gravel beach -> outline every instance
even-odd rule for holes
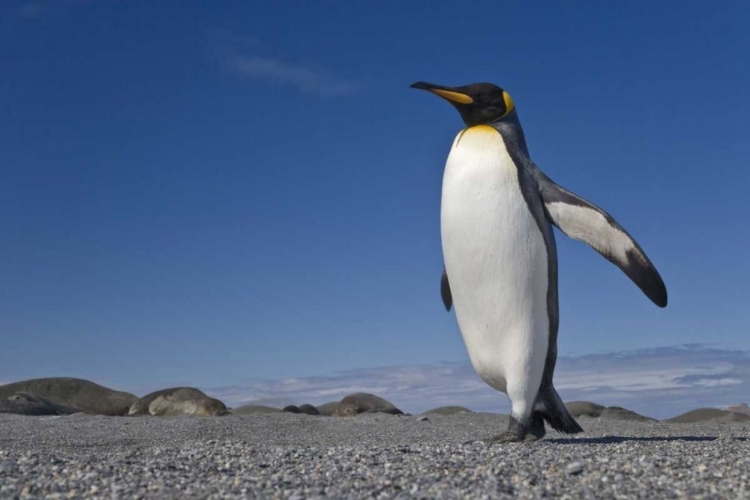
[[[361,415],[355,418],[325,417],[291,414],[234,415],[218,418],[182,417],[104,417],[79,414],[55,417],[0,416],[0,498],[364,498],[750,498],[750,423],[709,423],[687,424],[641,423],[580,418],[585,434],[569,437],[550,432],[540,443],[495,445],[467,441],[489,437],[505,429],[508,417],[491,414],[465,414],[432,417],[420,422],[417,416]]]

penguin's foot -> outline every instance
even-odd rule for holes
[[[508,430],[499,435],[483,440],[486,444],[501,443],[510,443],[529,442],[536,441],[543,438],[546,434],[544,421],[541,414],[535,412],[531,416],[528,423],[524,424],[513,416],[510,417]]]
[[[481,441],[487,444],[506,443],[518,443],[524,441],[524,437],[520,436],[513,431],[508,430],[498,435],[483,440]],[[531,436],[530,434],[526,436]]]
[[[535,434],[531,432],[530,432],[525,436],[524,441],[529,442],[537,441],[543,438],[544,434],[543,432],[541,436]]]
[[[535,441],[543,438],[546,433],[544,420],[540,413],[534,412],[532,415],[529,429],[528,434],[525,438],[526,441]]]

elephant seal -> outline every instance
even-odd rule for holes
[[[602,413],[606,407],[587,401],[572,401],[564,404],[570,414],[574,417],[577,418],[581,416],[588,416],[594,418],[598,418]]]
[[[0,400],[6,399],[14,394],[22,392],[43,398],[54,403],[77,408],[90,413],[111,416],[126,415],[132,404],[138,400],[137,396],[126,392],[117,391],[84,379],[65,377],[53,377],[27,380],[0,386]]]
[[[81,409],[66,405],[60,404],[38,396],[24,392],[17,392],[4,400],[0,401],[0,413],[10,413],[24,415],[42,416],[45,415],[68,415],[78,413],[88,413]]]
[[[730,411],[725,415],[713,419],[714,422],[750,422],[750,414],[739,413],[739,412]]]
[[[665,420],[668,423],[690,423],[708,421],[745,421],[750,420],[750,416],[737,412],[715,408],[699,408],[687,412],[678,416]]]
[[[655,422],[656,419],[638,414],[630,410],[620,407],[612,406],[604,409],[599,417],[601,420],[618,420],[625,421],[648,422]]]
[[[301,413],[300,408],[294,405],[287,405],[289,406],[285,406],[282,410],[282,412],[286,412],[298,414]]]
[[[260,405],[246,405],[238,407],[230,411],[233,414],[263,414],[278,413],[282,411],[281,409],[268,406]]]
[[[160,395],[153,400],[149,405],[148,410],[150,415],[157,416],[175,416],[182,415],[205,416],[221,416],[230,414],[223,402],[217,399],[206,396],[196,397],[194,392],[186,388],[178,390],[170,394]]]
[[[725,407],[724,409],[728,411],[749,415],[750,415],[750,406],[744,403]]]
[[[176,387],[155,391],[144,396],[132,405],[128,414],[132,416],[137,415],[150,415],[150,406],[152,402],[161,396],[170,396],[172,401],[203,400],[209,400],[213,399],[198,389],[190,387]],[[166,403],[160,403],[159,408]]]
[[[460,406],[442,406],[427,411],[422,414],[425,415],[451,415],[465,413],[474,413],[467,408]]]
[[[320,415],[327,416],[332,416],[334,415],[339,404],[339,401],[334,401],[332,402],[325,403],[316,407]]]
[[[303,404],[298,407],[300,408],[299,409],[300,413],[310,415],[319,415],[319,410],[318,412],[317,408],[312,405],[308,404]]]
[[[338,416],[355,416],[361,413],[385,413],[393,415],[403,414],[403,412],[388,401],[384,399],[374,395],[366,393],[355,393],[347,396],[342,399],[337,408],[335,414]]]

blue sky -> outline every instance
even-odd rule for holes
[[[417,79],[452,85],[489,80],[507,89],[515,100],[534,161],[555,181],[606,209],[637,239],[662,274],[669,291],[670,306],[659,310],[617,269],[582,244],[558,235],[561,305],[560,352],[570,358],[698,343],[733,352],[750,352],[747,306],[748,174],[750,7],[744,2],[698,3],[597,2],[440,5],[434,2],[306,3],[191,2],[178,7],[169,2],[60,2],[3,2],[0,8],[0,221],[4,236],[0,251],[0,382],[54,375],[80,376],[137,392],[178,383],[206,387],[249,387],[261,380],[316,379],[338,372],[467,362],[454,316],[443,311],[438,290],[441,267],[439,209],[442,168],[453,137],[462,125],[456,112],[441,100],[407,87]]]

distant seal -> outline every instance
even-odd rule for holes
[[[724,415],[713,419],[713,421],[718,422],[750,422],[750,414],[741,413],[737,412],[731,411]]]
[[[603,420],[618,420],[625,421],[648,422],[654,422],[657,420],[650,417],[644,416],[630,410],[620,407],[612,406],[604,409],[598,417]]]
[[[14,394],[22,392],[40,397],[57,404],[75,407],[90,413],[112,416],[126,415],[132,404],[138,400],[138,396],[125,392],[117,391],[83,379],[67,377],[54,377],[27,380],[0,386],[0,400],[6,399]]]
[[[300,413],[310,415],[319,415],[319,410],[318,412],[317,408],[312,405],[308,404],[302,404],[299,408]]]
[[[744,403],[725,407],[724,409],[728,411],[749,415],[750,415],[750,406]]]
[[[281,409],[268,406],[260,405],[244,405],[234,409],[230,411],[233,414],[261,414],[278,413],[282,411]]]
[[[675,417],[665,420],[668,423],[691,423],[717,420],[724,421],[741,421],[750,420],[750,416],[741,414],[737,412],[715,408],[699,408],[687,412]]]
[[[35,395],[24,392],[17,392],[4,400],[0,401],[0,413],[10,413],[22,415],[38,416],[49,415],[68,415],[78,413],[85,413],[83,409],[57,403]]]
[[[331,402],[328,402],[321,405],[315,406],[320,415],[327,416],[332,416],[334,415],[339,404],[339,401],[335,401]]]
[[[473,413],[470,409],[460,406],[442,406],[427,411],[422,414],[425,415],[442,415],[442,416],[458,414],[463,413]]]
[[[586,416],[596,418],[600,416],[602,412],[606,407],[591,402],[583,401],[572,401],[574,402],[565,403],[565,406],[571,415],[576,418],[583,416]]]
[[[197,400],[204,399],[212,399],[203,392],[196,388],[190,387],[176,387],[155,391],[144,396],[136,401],[129,410],[129,415],[147,415],[151,414],[149,408],[151,403],[160,396],[173,396],[177,393],[176,400],[186,400],[193,399]]]
[[[288,405],[282,409],[282,412],[294,413],[297,414],[301,413],[300,408],[294,405]]]
[[[388,401],[384,399],[374,395],[366,393],[354,393],[343,398],[338,405],[335,415],[340,416],[355,416],[362,413],[383,413],[395,415],[403,414],[403,412]]]
[[[153,400],[149,405],[149,414],[155,416],[176,416],[181,415],[204,416],[221,416],[229,414],[229,413],[224,403],[217,399],[206,396],[200,397],[196,397],[194,393],[187,389],[176,391],[168,395],[160,395]]]

